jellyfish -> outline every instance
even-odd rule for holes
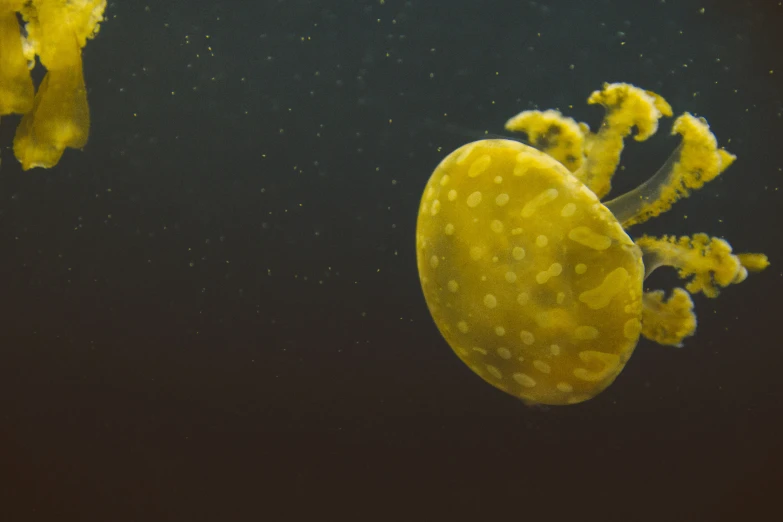
[[[50,168],[57,164],[66,148],[81,149],[86,145],[89,133],[90,119],[82,66],[81,49],[97,34],[106,4],[106,0],[0,0],[0,116],[14,113],[23,115],[14,139],[13,149],[24,170],[36,167]],[[43,79],[35,94],[29,70],[35,66],[35,56],[47,70]],[[20,31],[17,12],[26,23],[24,34]]]
[[[532,146],[508,139],[487,139],[466,144],[446,156],[433,172],[423,192],[417,221],[416,244],[418,269],[424,297],[436,326],[455,353],[471,370],[493,386],[530,404],[563,405],[580,403],[596,396],[612,383],[627,363],[641,336],[663,345],[681,346],[697,327],[691,293],[715,298],[723,287],[744,281],[749,272],[761,271],[769,264],[765,254],[754,253],[735,254],[727,241],[701,233],[688,237],[630,237],[625,230],[668,210],[672,205],[723,172],[736,158],[719,146],[706,121],[686,113],[675,120],[672,133],[682,137],[678,146],[661,168],[637,189],[602,203],[609,192],[626,136],[642,142],[656,133],[659,118],[673,114],[664,98],[627,83],[606,84],[588,98],[588,103],[602,105],[607,112],[597,133],[556,111],[525,111],[507,121],[506,129],[525,133]],[[643,282],[655,269],[673,266],[686,284],[667,295],[661,290],[644,291]]]

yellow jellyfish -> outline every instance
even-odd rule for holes
[[[606,389],[622,370],[642,335],[661,344],[678,346],[697,329],[690,294],[700,292],[714,298],[722,287],[745,280],[749,271],[760,271],[769,264],[764,254],[734,254],[728,242],[699,233],[691,237],[630,238],[624,229],[668,210],[673,203],[722,173],[736,158],[718,145],[705,120],[685,113],[675,121],[672,132],[682,136],[679,146],[658,172],[637,188],[604,204],[600,200],[610,189],[625,139],[635,127],[634,140],[643,141],[656,132],[659,118],[673,114],[662,97],[628,84],[607,84],[587,100],[605,106],[606,115],[598,132],[555,111],[526,111],[507,121],[506,129],[526,133],[534,148],[512,140],[495,139],[472,142],[449,154],[434,171],[423,192],[417,223],[417,263],[424,296],[438,329],[460,359],[488,383],[529,403],[556,405],[582,403]],[[643,280],[660,266],[673,266],[686,281],[685,289],[675,288],[667,300],[662,290],[643,292]]]
[[[0,116],[13,113],[24,114],[14,137],[13,149],[24,170],[36,167],[48,168],[56,165],[66,148],[83,148],[87,143],[90,121],[82,67],[81,50],[98,31],[107,0],[0,0]],[[47,71],[37,93],[33,94],[33,86],[28,70],[34,66],[36,55]],[[21,34],[16,13],[20,13],[25,22],[25,35]]]

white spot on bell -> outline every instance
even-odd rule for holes
[[[492,309],[496,307],[497,305],[497,300],[495,296],[491,294],[486,294],[484,297],[483,302],[486,307]]]
[[[482,199],[482,195],[480,191],[475,191],[469,195],[466,201],[468,207],[473,208],[479,205]]]
[[[510,198],[510,196],[506,193],[501,193],[495,198],[495,202],[497,206],[503,206],[507,204]]]

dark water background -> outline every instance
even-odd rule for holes
[[[472,519],[734,521],[778,513],[783,461],[781,303],[783,144],[783,6],[773,1],[608,0],[547,2],[493,1],[179,1],[110,3],[100,35],[83,52],[93,123],[89,145],[81,152],[68,150],[57,168],[22,173],[9,148],[18,118],[4,118],[0,128],[0,504],[1,521],[421,520]],[[557,108],[596,127],[603,113],[584,99],[606,81],[626,81],[660,93],[675,109],[707,117],[720,142],[740,158],[723,176],[632,235],[705,232],[727,238],[737,251],[765,251],[773,266],[712,300],[695,296],[700,330],[679,350],[643,342],[613,386],[587,404],[533,410],[481,381],[460,362],[437,333],[421,296],[415,265],[414,228],[420,193],[435,164],[467,138],[426,125],[431,121],[500,133],[506,118],[528,108]],[[621,193],[655,171],[676,144],[665,121],[656,138],[628,146],[615,188]],[[674,275],[656,273],[652,286],[673,285]]]

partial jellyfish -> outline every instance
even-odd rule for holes
[[[82,67],[81,49],[97,34],[107,0],[0,0],[0,116],[14,113],[23,115],[14,139],[13,149],[24,170],[36,167],[50,168],[57,164],[66,147],[81,149],[86,145],[89,133],[90,119]],[[36,56],[47,70],[36,94],[29,72],[36,64]],[[25,23],[23,32],[16,14],[20,14]]]
[[[659,171],[637,189],[602,204],[619,162],[624,140],[635,127],[634,140],[644,141],[656,132],[659,118],[672,115],[671,106],[660,96],[625,83],[606,84],[590,96],[587,103],[603,105],[607,113],[597,133],[556,111],[525,111],[506,122],[507,130],[524,132],[535,148],[513,140],[494,139],[475,141],[452,152],[438,165],[425,187],[417,220],[416,243],[419,275],[426,302],[437,327],[452,349],[476,374],[495,387],[532,404],[564,405],[584,402],[607,388],[624,368],[641,335],[660,344],[678,346],[695,332],[697,323],[690,294],[700,292],[713,299],[723,287],[744,281],[749,271],[760,271],[769,264],[764,254],[734,254],[727,241],[702,234],[679,238],[672,236],[630,238],[624,229],[668,210],[672,204],[716,177],[732,163],[736,157],[719,147],[705,120],[686,113],[676,119],[672,132],[681,135],[681,143]],[[643,292],[643,280],[661,266],[673,266],[687,283],[666,298],[662,290]]]

